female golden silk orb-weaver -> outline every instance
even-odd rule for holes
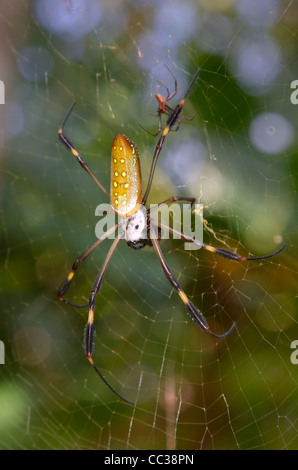
[[[123,134],[116,135],[112,145],[111,166],[111,177],[110,194],[99,181],[68,138],[63,133],[63,129],[75,104],[71,106],[58,132],[59,141],[72,153],[83,168],[91,177],[109,199],[111,206],[115,213],[123,217],[122,222],[116,224],[99,238],[84,252],[75,261],[69,274],[60,287],[57,297],[67,304],[77,307],[89,307],[88,319],[84,333],[84,345],[86,357],[98,375],[114,394],[129,404],[135,404],[122,396],[108,383],[95,364],[92,356],[94,351],[95,337],[94,317],[95,307],[95,299],[101,287],[104,275],[112,256],[115,251],[120,240],[125,237],[127,244],[134,249],[139,249],[147,245],[152,246],[156,252],[162,268],[167,278],[180,297],[185,306],[190,317],[202,330],[218,338],[222,338],[226,336],[234,329],[235,322],[226,333],[219,335],[210,330],[208,323],[200,311],[189,299],[174,277],[166,262],[160,247],[160,231],[155,238],[148,235],[151,233],[150,208],[145,211],[141,209],[146,203],[150,190],[157,160],[162,148],[165,138],[178,120],[186,98],[199,72],[198,68],[185,94],[176,107],[168,110],[168,120],[155,149],[152,164],[145,194],[142,196],[142,184],[140,162],[137,146]],[[109,250],[91,290],[88,305],[75,305],[63,298],[69,287],[79,265],[106,239],[118,229],[118,233]],[[180,237],[188,242],[198,244],[202,248],[228,259],[239,261],[248,261],[268,258],[274,256],[284,249],[285,245],[275,253],[260,257],[246,258],[227,250],[207,245],[179,232]],[[195,198],[187,198],[174,196],[160,203],[156,207],[176,201],[186,201],[191,204],[195,203]],[[173,233],[173,229],[167,228]],[[144,237],[144,229],[147,236]]]

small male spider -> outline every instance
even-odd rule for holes
[[[154,152],[153,161],[145,195],[142,198],[142,189],[141,172],[138,148],[129,138],[122,134],[117,135],[112,143],[111,166],[111,177],[110,194],[98,180],[67,137],[63,133],[64,126],[75,104],[71,106],[58,132],[59,139],[66,149],[70,150],[80,164],[110,200],[111,207],[115,213],[122,217],[121,222],[116,224],[99,238],[84,252],[75,261],[69,274],[60,287],[57,297],[67,304],[77,307],[89,307],[88,319],[84,332],[84,345],[86,357],[98,375],[114,394],[129,404],[135,404],[119,394],[107,381],[95,365],[92,356],[94,350],[95,334],[94,320],[95,300],[102,284],[103,278],[112,256],[115,251],[120,240],[125,237],[127,244],[137,250],[147,245],[152,246],[156,252],[162,268],[171,285],[177,292],[192,320],[205,332],[218,338],[222,338],[226,336],[234,329],[235,322],[228,331],[223,334],[217,334],[210,330],[208,323],[200,311],[189,299],[174,277],[166,262],[160,247],[160,234],[161,224],[157,223],[157,231],[154,237],[149,237],[151,225],[150,209],[143,210],[150,190],[156,162],[166,136],[178,118],[188,93],[199,71],[197,71],[184,97],[171,113]],[[79,265],[106,239],[118,229],[118,234],[113,241],[91,290],[88,305],[75,305],[67,301],[64,296],[69,287]],[[181,238],[188,242],[198,244],[202,248],[225,258],[237,261],[248,261],[268,258],[274,256],[282,250],[285,246],[273,254],[254,258],[246,258],[224,249],[216,248],[193,239],[180,233]],[[168,204],[177,201],[186,201],[191,204],[195,203],[195,198],[187,198],[174,196],[156,205]]]
[[[168,87],[166,87],[163,83],[159,82],[161,86],[165,88],[167,92],[166,98],[162,95],[158,93],[155,94],[155,97],[158,102],[158,107],[157,114],[159,122],[158,125],[158,131],[154,134],[150,134],[155,137],[160,134],[161,130],[162,130],[161,115],[164,114],[168,116],[166,123],[166,125],[171,123],[171,131],[178,131],[181,123],[180,119],[185,119],[191,121],[195,117],[191,117],[182,116],[181,113],[184,102],[191,88],[193,83],[196,79],[200,71],[200,68],[198,68],[183,98],[173,110],[168,104],[169,101],[176,96],[178,90],[177,81],[175,77],[169,68],[165,64],[165,66],[174,79],[175,89],[173,93],[171,94]],[[173,125],[176,121],[177,123],[176,129],[172,129]]]

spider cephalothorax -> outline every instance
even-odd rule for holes
[[[152,246],[152,243],[150,239],[150,218],[147,214],[147,211],[144,212],[143,205],[141,210],[140,208],[135,215],[131,216],[126,222],[125,231],[125,238],[128,246],[136,250],[139,250],[147,245]]]

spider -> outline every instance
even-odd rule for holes
[[[165,66],[174,79],[175,89],[173,93],[171,94],[168,87],[166,87],[163,83],[159,82],[161,86],[165,88],[167,92],[166,99],[163,95],[156,93],[155,97],[158,102],[158,108],[157,112],[158,120],[158,130],[155,134],[151,134],[155,137],[159,135],[162,129],[161,116],[162,114],[166,114],[168,117],[166,124],[171,123],[171,128],[175,122],[177,122],[177,125],[175,129],[171,129],[171,131],[178,131],[181,123],[180,119],[193,120],[195,116],[191,117],[191,118],[181,115],[182,108],[185,100],[191,88],[193,83],[196,79],[200,71],[200,68],[198,68],[184,96],[177,106],[173,109],[168,105],[168,101],[169,101],[176,96],[178,89],[177,81],[175,77],[169,68],[165,64]]]
[[[84,330],[84,344],[85,354],[89,362],[100,378],[115,395],[127,403],[134,405],[134,403],[128,400],[118,393],[108,382],[96,366],[92,357],[95,343],[95,330],[94,323],[95,299],[101,287],[104,275],[111,259],[121,239],[124,238],[129,246],[135,249],[140,249],[147,245],[153,246],[161,265],[163,271],[172,286],[177,292],[192,320],[205,332],[217,338],[224,338],[235,328],[235,321],[228,331],[222,334],[217,334],[211,330],[205,318],[199,310],[189,299],[173,275],[165,259],[160,247],[160,232],[161,224],[157,223],[156,236],[150,238],[151,221],[150,214],[151,209],[143,210],[151,185],[156,161],[166,136],[176,121],[181,111],[186,97],[199,71],[197,71],[185,96],[171,113],[154,152],[153,161],[145,195],[142,196],[141,172],[138,148],[129,138],[122,134],[117,135],[112,143],[111,162],[111,177],[110,194],[99,181],[68,138],[63,133],[63,129],[76,103],[72,104],[63,121],[58,133],[59,139],[66,149],[72,152],[79,163],[109,199],[111,207],[121,220],[99,238],[85,251],[76,259],[67,277],[61,285],[57,295],[60,300],[75,307],[89,307],[88,320]],[[109,249],[91,291],[88,304],[84,305],[75,305],[64,298],[79,265],[106,239],[118,229],[118,232]],[[260,257],[246,258],[227,250],[211,246],[180,233],[181,238],[188,242],[198,244],[201,248],[231,260],[240,261],[246,261],[264,259],[274,256],[284,249],[285,245],[275,253]],[[174,196],[153,207],[157,207],[177,201],[186,201],[191,204],[195,203],[195,198],[190,198]],[[176,230],[167,227],[173,234]]]

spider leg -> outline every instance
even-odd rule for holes
[[[158,133],[157,131],[156,136],[159,135],[162,129],[162,126],[161,115],[159,112],[158,117]]]
[[[123,235],[122,233],[119,233],[113,242],[109,250],[99,273],[96,279],[92,288],[89,300],[89,309],[88,320],[84,330],[84,347],[86,356],[88,360],[97,374],[100,378],[111,391],[117,396],[124,401],[130,404],[134,405],[134,403],[126,399],[117,392],[108,382],[101,373],[95,364],[92,357],[95,345],[95,340],[96,332],[94,324],[95,298],[100,289],[104,275],[112,256],[116,249],[119,242]]]
[[[165,99],[166,102],[172,98],[174,96],[175,96],[176,93],[174,93],[171,97],[170,93],[169,88],[160,81],[158,81],[159,84],[166,89],[167,93],[167,97]]]
[[[159,240],[152,238],[151,240],[160,262],[163,270],[167,278],[173,287],[175,288],[184,304],[192,320],[205,332],[209,334],[218,338],[223,338],[231,333],[235,326],[235,322],[233,322],[232,326],[228,331],[221,335],[219,335],[210,330],[210,328],[206,320],[202,314],[188,298],[178,283],[174,278],[172,273],[165,260],[160,247]]]
[[[190,90],[198,75],[200,71],[200,68],[198,68],[193,77],[183,97],[181,101],[180,102],[182,105],[183,106],[185,100],[188,95]]]
[[[151,214],[149,213],[155,210],[159,207],[163,205],[178,201],[187,201],[191,203],[191,205],[193,205],[196,199],[195,198],[191,198],[180,196],[172,196],[166,200],[153,206],[148,209],[147,210],[147,214]]]
[[[171,129],[171,132],[177,132],[179,130],[181,123],[180,119],[177,119],[177,125],[175,129]]]
[[[166,64],[164,64],[167,69],[174,79],[175,87],[175,89],[171,96],[169,91],[170,90],[166,87],[168,95],[166,99],[166,101],[168,101],[172,99],[177,93],[178,86],[177,85],[177,80],[176,78],[169,68]]]
[[[72,152],[72,153],[76,158],[79,163],[82,167],[91,177],[104,193],[109,197],[110,197],[110,195],[104,187],[98,180],[94,174],[83,160],[81,156],[77,151],[72,143],[69,139],[68,137],[63,134],[63,129],[76,103],[74,102],[69,109],[64,119],[58,132],[58,137],[60,141],[66,149]]]
[[[171,132],[175,132],[179,130],[181,123],[181,119],[185,119],[186,120],[191,121],[197,116],[197,112],[193,117],[181,116],[183,115],[179,114],[179,118],[177,118],[177,125],[175,129],[170,129]],[[167,114],[170,114],[168,111]]]
[[[194,116],[190,117],[184,116],[180,114],[180,119],[184,119],[190,121],[191,121],[196,117],[198,113],[197,112]]]
[[[280,249],[275,252],[271,254],[259,257],[250,257],[244,259],[247,261],[249,261],[258,260],[270,258],[278,254],[286,248],[287,244],[285,243]]]
[[[154,137],[158,136],[160,134],[162,127],[161,122],[161,118],[160,114],[158,114],[159,120],[159,128],[157,132],[155,133],[151,133],[150,131],[140,124],[138,125],[149,134]]]
[[[212,252],[219,255],[219,256],[232,260],[239,261],[247,261],[260,260],[270,258],[276,255],[285,249],[286,245],[285,243],[280,249],[275,252],[268,255],[266,255],[258,257],[245,257],[238,255],[238,254],[225,249],[217,248],[203,243],[202,246],[205,250]]]
[[[78,305],[74,304],[70,302],[63,298],[70,286],[70,284],[75,274],[75,272],[78,267],[103,241],[116,231],[118,226],[117,224],[106,232],[97,240],[85,251],[78,257],[74,263],[70,272],[66,278],[61,285],[57,294],[57,297],[66,304],[70,305],[77,308],[83,308],[88,306],[90,304]]]
[[[240,262],[243,261],[250,261],[266,259],[273,257],[278,254],[286,248],[287,244],[285,243],[280,249],[275,252],[268,255],[257,257],[244,257],[240,255],[229,250],[224,249],[211,246],[204,243],[198,240],[196,240],[178,231],[159,222],[158,221],[157,225],[168,230],[172,233],[176,235],[185,241],[193,243],[199,247],[216,254],[224,258]],[[154,219],[153,222],[154,224]]]
[[[152,163],[149,177],[147,185],[146,191],[143,197],[142,204],[145,205],[150,191],[154,174],[156,164],[158,157],[163,145],[164,140],[170,129],[171,128],[167,125],[163,131],[155,150]]]

